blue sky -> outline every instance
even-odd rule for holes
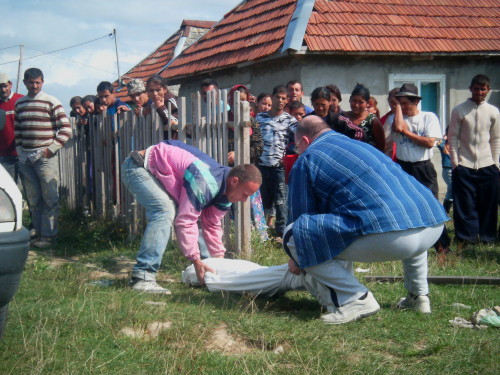
[[[229,11],[239,4],[241,0],[216,0],[212,1],[194,0],[151,0],[145,1],[117,0],[87,0],[83,1],[67,0],[0,0],[0,13],[2,17],[0,32],[0,72],[8,73],[16,87],[20,43],[24,45],[21,78],[18,91],[22,94],[26,94],[26,90],[22,82],[22,74],[26,68],[35,67],[42,69],[45,76],[44,91],[57,97],[67,109],[71,96],[93,94],[97,85],[102,80],[113,81],[117,79],[117,69],[114,39],[108,37],[64,51],[30,59],[30,57],[92,40],[106,35],[116,28],[117,36],[120,73],[123,74],[138,63],[178,29],[183,19],[219,21]]]

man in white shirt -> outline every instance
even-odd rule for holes
[[[433,148],[437,140],[442,138],[442,133],[438,118],[434,113],[422,111],[417,107],[422,98],[418,94],[418,89],[413,83],[404,83],[397,94],[395,95],[399,102],[396,106],[395,111],[395,115],[392,128],[392,134],[396,147],[396,161],[402,168],[407,173],[411,175],[421,183],[432,191],[433,195],[438,199],[438,190],[437,173],[431,161],[433,154]],[[439,253],[447,253],[449,250],[450,240],[445,227],[442,235],[434,246]]]

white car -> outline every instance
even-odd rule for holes
[[[22,196],[16,184],[6,170],[0,164],[0,338],[2,337],[6,323],[9,303],[12,299],[19,286],[21,275],[25,265],[29,249],[29,242],[30,236],[29,232],[22,224]]]

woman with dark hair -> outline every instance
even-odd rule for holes
[[[169,111],[168,113],[168,102],[172,103],[171,104],[172,116],[175,115],[177,108],[175,98],[167,99],[166,101],[165,97],[168,93],[167,81],[159,75],[152,75],[146,82],[146,92],[149,98],[152,102],[151,106],[158,114],[164,126],[164,138],[168,140]],[[177,139],[178,136],[177,131],[172,131],[172,139]],[[172,125],[177,125],[178,121],[174,116],[171,121]]]
[[[337,114],[330,125],[333,129],[353,139],[365,142],[384,152],[385,148],[385,137],[383,127],[379,119],[373,114],[368,112],[367,108],[370,98],[370,91],[364,86],[358,83],[351,94],[349,101],[351,110]]]
[[[340,103],[342,100],[341,93],[339,89],[336,85],[332,84],[328,85],[324,87],[329,90],[331,94],[330,100],[331,100],[330,110],[335,113],[339,113],[342,111],[340,107]]]
[[[340,109],[337,104],[338,104],[337,100],[331,99],[335,96],[332,93],[331,89],[326,86],[324,87],[316,87],[311,94],[311,100],[312,106],[314,110],[310,115],[315,115],[320,117],[334,130],[334,122],[337,116],[337,114],[332,108]]]
[[[95,114],[95,104],[96,96],[94,95],[87,95],[85,96],[84,96],[81,103],[82,103],[82,105],[86,110],[89,116]]]

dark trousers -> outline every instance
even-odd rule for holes
[[[490,242],[495,241],[496,237],[498,203],[499,171],[495,164],[493,165],[476,170],[459,165],[452,171],[452,188],[454,201],[453,206],[454,221],[456,237],[461,240],[474,241],[480,240]]]
[[[431,190],[436,199],[438,199],[438,188],[437,175],[434,166],[430,160],[415,162],[406,162],[398,159],[397,162],[405,172],[412,176],[422,184]],[[444,226],[443,231],[440,237],[434,245],[435,250],[447,249],[452,243],[447,231],[446,226]]]
[[[278,235],[282,235],[285,228],[287,212],[287,208],[285,200],[285,182],[284,166],[279,166],[275,167],[259,166],[262,176],[262,184],[260,188],[264,210],[270,210],[274,205],[276,209],[276,216],[275,229]]]
[[[398,159],[397,162],[402,168],[405,172],[412,176],[418,181],[425,186],[430,189],[434,196],[438,199],[438,190],[437,173],[435,170],[434,166],[430,160],[417,162],[408,162],[402,161]]]

